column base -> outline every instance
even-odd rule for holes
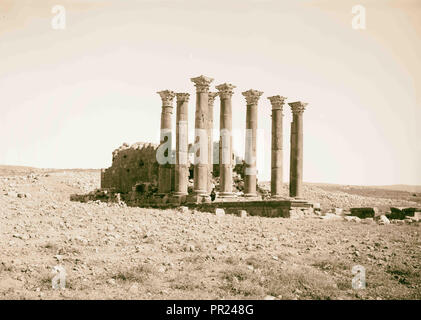
[[[258,201],[262,200],[262,197],[260,195],[254,194],[250,194],[250,193],[248,194],[244,194],[244,199],[245,197],[247,201]]]
[[[229,198],[236,197],[236,195],[232,192],[219,192],[217,195],[217,197],[224,198]]]
[[[209,195],[205,193],[195,193],[187,196],[186,198],[186,202],[189,203],[193,203],[197,204],[204,203],[211,203],[211,199]]]
[[[169,201],[172,204],[180,205],[186,202],[188,194],[186,193],[177,192],[175,193],[174,193],[170,196]]]
[[[271,195],[270,199],[273,200],[288,200],[288,197],[283,196],[279,195]]]
[[[166,193],[159,193],[154,195],[153,199],[156,204],[164,204],[168,203],[168,201],[170,197],[170,195]]]
[[[221,192],[223,193],[218,193],[214,202],[227,202],[232,201],[238,198],[236,194],[228,192]]]

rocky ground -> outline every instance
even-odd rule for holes
[[[68,201],[70,194],[87,192],[99,187],[99,171],[31,170],[8,175],[3,169],[0,185],[0,299],[272,299],[421,299],[421,223],[380,225],[372,221],[349,222],[342,219],[321,219],[317,217],[298,219],[225,216],[217,216],[211,213],[183,213],[171,210],[133,208],[103,203],[81,203]],[[324,189],[317,186],[306,186],[305,196],[322,204],[322,208],[362,206],[410,206],[415,204],[405,199],[387,199]],[[352,269],[356,264],[365,268],[366,288],[357,290],[352,287],[353,274]],[[61,265],[66,273],[66,289],[52,289],[52,280],[56,275],[51,269]]]

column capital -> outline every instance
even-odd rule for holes
[[[205,93],[209,91],[209,87],[210,83],[215,79],[212,78],[201,75],[201,76],[193,78],[191,78],[191,81],[194,82],[196,89],[197,93]]]
[[[263,93],[264,92],[260,91],[251,89],[249,90],[241,93],[245,97],[247,104],[248,105],[252,105],[257,104],[260,97]]]
[[[188,93],[176,93],[177,102],[188,102],[189,100],[190,94]]]
[[[162,106],[172,106],[173,100],[175,96],[175,94],[173,91],[167,90],[162,91],[156,92],[160,95],[162,102]]]
[[[270,101],[272,106],[272,110],[278,110],[278,109],[282,111],[284,103],[287,98],[279,95],[275,95],[277,96],[268,97],[268,98]]]
[[[215,98],[218,96],[218,92],[209,92],[208,97],[208,104],[209,106],[213,106]]]
[[[290,105],[292,113],[295,114],[302,114],[304,112],[305,108],[308,104],[300,101],[295,101],[297,102],[287,103]]]
[[[233,89],[237,87],[233,85],[228,83],[224,83],[217,86],[216,87],[217,90],[219,90],[219,95],[221,99],[224,99],[232,97],[233,93]]]

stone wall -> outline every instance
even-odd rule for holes
[[[158,174],[158,164],[156,160],[156,150],[158,145],[147,143],[136,143],[130,146],[125,143],[113,152],[112,166],[101,171],[101,188],[112,189],[116,192],[126,193],[131,191],[134,186],[138,183],[147,182],[154,184],[157,184]]]

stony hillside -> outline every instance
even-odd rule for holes
[[[236,299],[241,298],[276,299],[421,299],[421,230],[418,223],[397,225],[380,225],[369,220],[358,223],[337,219],[327,220],[316,218],[294,219],[226,216],[217,216],[211,213],[133,208],[103,203],[81,203],[68,201],[70,194],[90,191],[99,186],[99,171],[55,170],[0,177],[0,299],[113,299],[117,298],[140,299]],[[387,204],[401,205],[409,202],[348,194],[344,192],[330,192],[314,186],[307,186],[304,194],[328,207]],[[366,289],[352,289],[352,268],[357,265],[364,266],[366,274]],[[66,273],[66,289],[52,290],[52,281],[56,274],[51,270],[60,265]]]

